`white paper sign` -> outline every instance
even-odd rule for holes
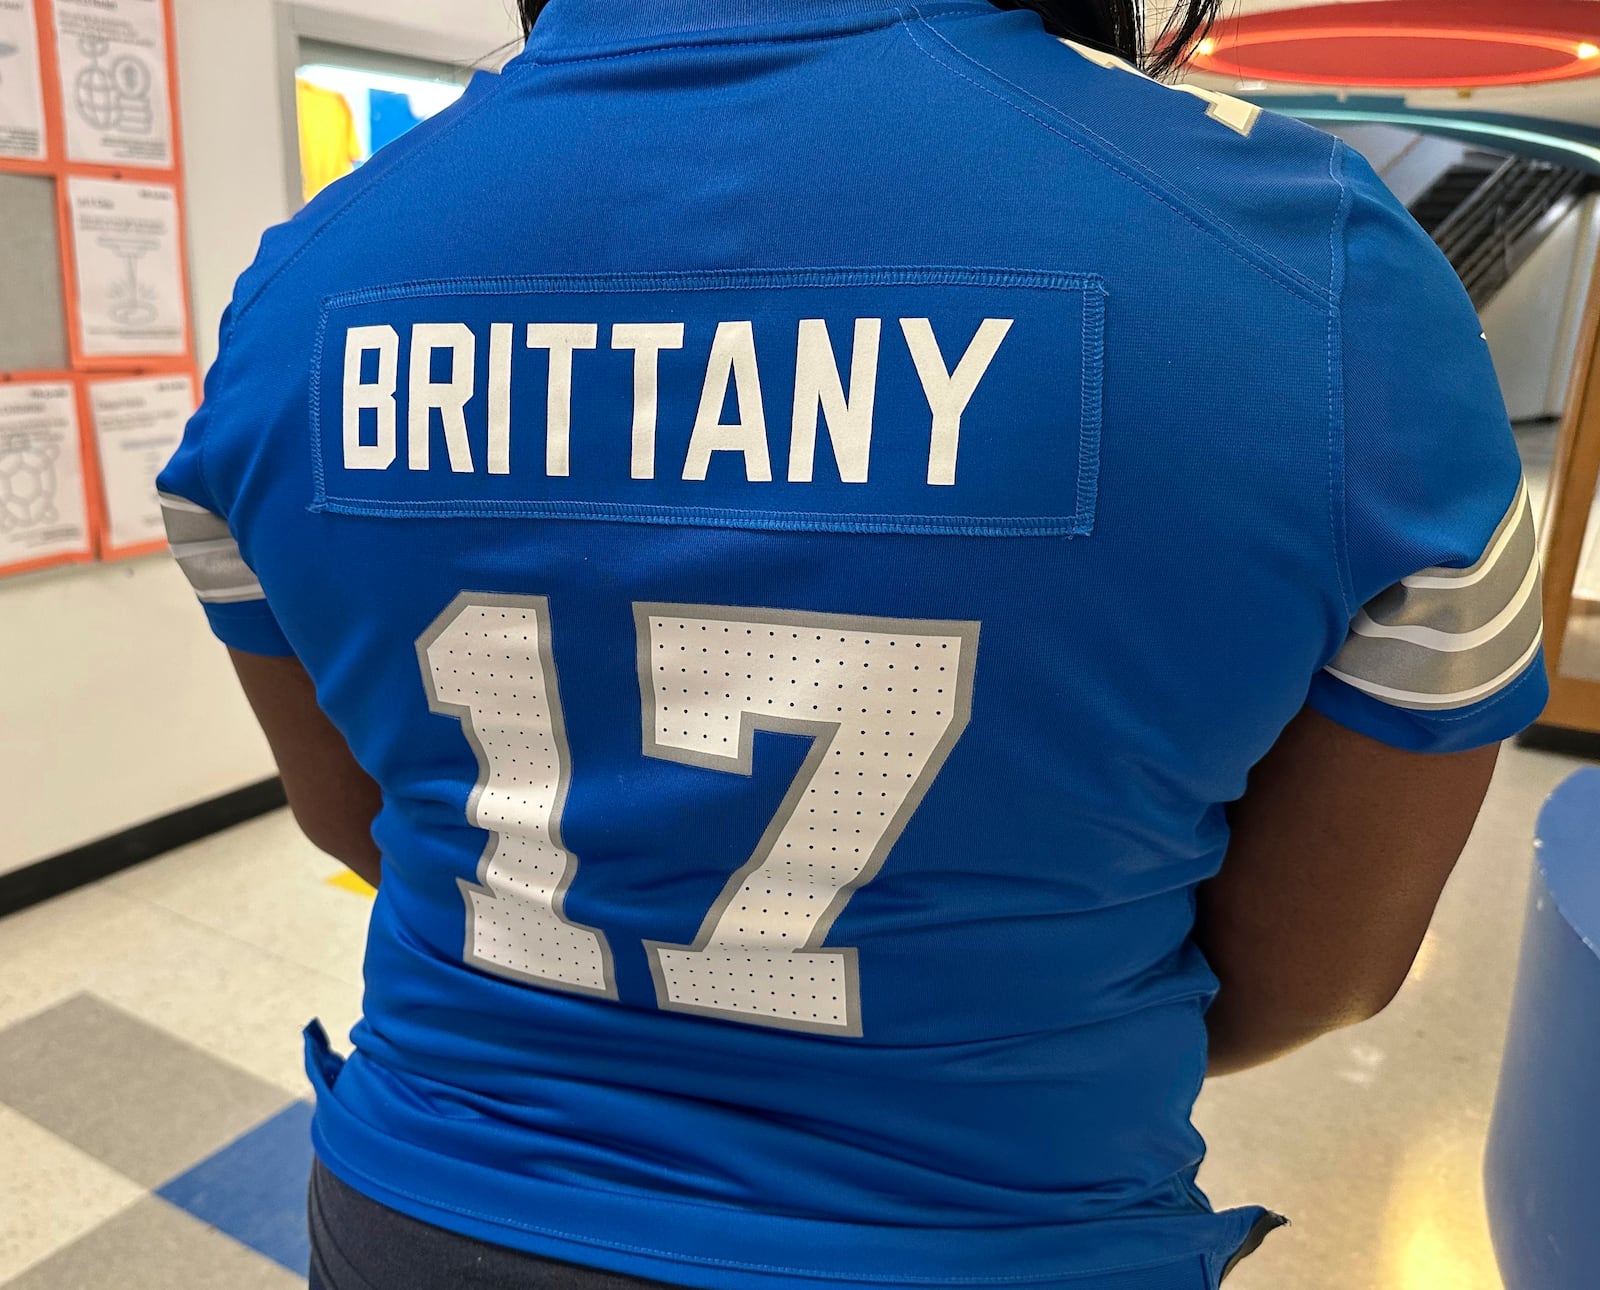
[[[0,0],[0,157],[42,161],[46,157],[45,120],[41,83],[39,47],[32,0]]]
[[[74,392],[68,384],[0,385],[0,568],[56,555],[88,553],[89,535]]]
[[[178,200],[173,187],[73,177],[69,181],[83,353],[90,357],[137,355],[182,355],[186,349],[186,312],[178,245]]]
[[[69,159],[84,162],[165,169],[173,166],[167,36],[163,0],[53,0]]]
[[[90,387],[91,414],[98,450],[108,516],[109,542],[113,548],[125,548],[164,539],[164,528],[155,480],[180,443],[186,422],[197,407],[191,379],[181,376],[98,382]]]

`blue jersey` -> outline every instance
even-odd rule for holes
[[[1262,1212],[1213,1213],[1194,1183],[1204,1146],[1191,1125],[1215,980],[1191,938],[1197,885],[1218,872],[1247,774],[1306,703],[1352,729],[1414,751],[1462,750],[1516,733],[1544,704],[1532,519],[1485,341],[1450,267],[1359,158],[1325,135],[1217,94],[1170,89],[974,0],[553,0],[524,55],[270,234],[233,300],[204,404],[163,479],[174,545],[221,639],[240,650],[297,656],[359,761],[382,787],[383,885],[371,923],[365,1013],[347,1063],[314,1045],[318,1151],[345,1182],[406,1214],[509,1247],[695,1287],[987,1285],[1194,1288],[1212,1284]]]

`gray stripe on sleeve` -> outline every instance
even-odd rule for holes
[[[211,541],[229,537],[230,531],[225,520],[202,507],[170,494],[162,493],[160,497],[163,518],[169,543],[176,547],[190,543]]]
[[[1328,669],[1332,676],[1395,707],[1423,711],[1446,711],[1481,703],[1518,681],[1537,653],[1542,637],[1542,603],[1536,533],[1530,499],[1524,482],[1487,545],[1483,557],[1468,569],[1433,568],[1408,578],[1373,601],[1354,621],[1348,640]]]
[[[1465,652],[1443,652],[1405,641],[1352,636],[1328,670],[1336,677],[1396,707],[1419,710],[1443,710],[1466,707],[1483,701],[1516,681],[1536,651],[1542,635],[1542,608],[1536,588],[1514,620],[1492,642]]]
[[[162,513],[173,555],[202,602],[215,604],[243,602],[266,599],[262,587],[243,559],[226,521],[206,508],[174,494],[160,493]]]
[[[207,603],[233,603],[265,599],[265,594],[259,582],[244,561],[235,542],[229,538],[209,542],[185,544],[174,548],[174,555],[201,601]]]
[[[1481,630],[1515,600],[1537,555],[1535,530],[1531,508],[1524,505],[1515,527],[1492,567],[1480,568],[1476,580],[1463,579],[1458,586],[1448,588],[1432,586],[1415,587],[1404,583],[1383,594],[1366,607],[1367,616],[1376,624],[1385,627],[1420,627],[1460,636]],[[1427,582],[1440,580],[1451,571],[1431,570],[1417,580]]]

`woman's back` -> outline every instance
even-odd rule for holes
[[[319,1153],[337,1175],[397,1210],[508,1246],[687,1284],[1041,1284],[1134,1267],[1212,1279],[1261,1213],[1210,1214],[1192,1181],[1204,1148],[1187,1119],[1205,1070],[1204,1011],[1216,984],[1191,938],[1195,886],[1217,872],[1229,839],[1223,807],[1307,700],[1354,728],[1464,746],[1516,717],[1497,705],[1538,649],[1517,613],[1447,670],[1366,641],[1330,674],[1357,607],[1422,568],[1477,561],[1517,493],[1518,470],[1460,289],[1361,163],[1327,137],[1230,100],[1171,91],[971,0],[912,7],[873,0],[556,0],[523,57],[272,236],[240,288],[206,406],[163,487],[228,523],[255,578],[201,573],[219,634],[239,648],[296,654],[385,801],[375,831],[386,865],[368,953],[366,1015],[344,1068],[317,1046]],[[1421,276],[1393,302],[1391,271]]]

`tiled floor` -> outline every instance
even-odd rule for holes
[[[308,1104],[88,994],[79,994],[0,1033],[0,1140],[11,1137],[3,1187],[11,1204],[0,1210],[0,1275],[21,1274],[6,1284],[36,1290],[73,1290],[77,1287],[249,1286],[272,1290],[303,1283],[309,1262],[300,1214],[309,1171]]]
[[[305,1252],[301,1212],[309,1151],[299,1029],[314,1014],[340,1039],[358,1014],[361,945],[369,904],[277,814],[0,923],[0,1288],[15,1290],[282,1290],[303,1283]],[[1296,1219],[1229,1283],[1238,1290],[1498,1290],[1478,1177],[1511,993],[1537,806],[1575,764],[1559,757],[1512,748],[1411,983],[1394,1008],[1373,1024],[1329,1039],[1273,1067],[1210,1085],[1198,1116],[1213,1150],[1202,1181],[1219,1204],[1265,1202]]]
[[[345,1033],[359,1012],[361,953],[369,901],[337,880],[341,870],[301,840],[286,814],[257,822],[0,923],[0,1285],[7,1290],[281,1290],[306,1283],[304,1196],[310,1161],[308,1088],[303,1073],[298,1031],[313,1014]]]

